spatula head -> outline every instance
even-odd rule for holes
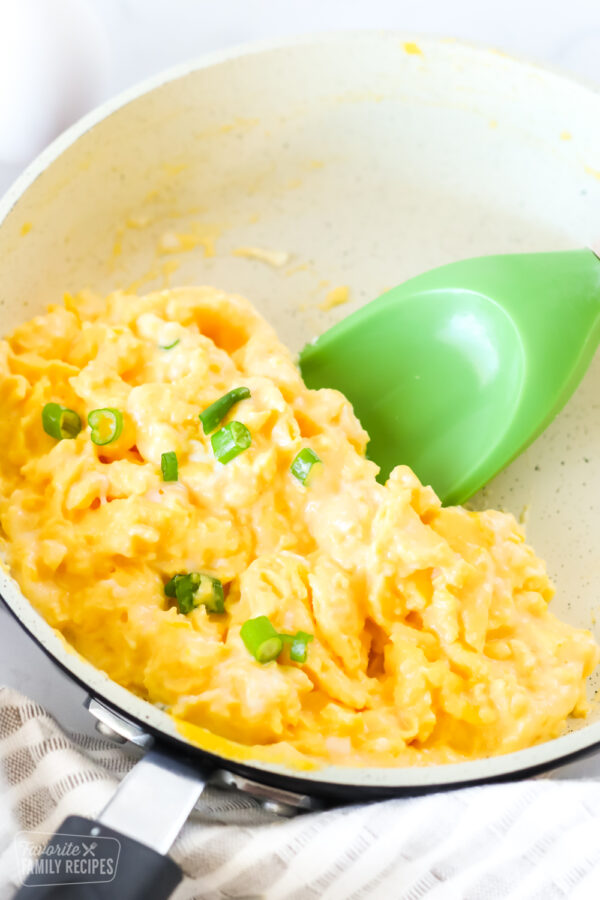
[[[463,502],[504,467],[538,435],[566,401],[581,378],[597,346],[600,305],[600,262],[590,250],[542,254],[521,254],[478,258],[438,268],[393,289],[336,325],[303,350],[300,359],[303,378],[309,387],[332,387],[344,392],[371,438],[367,453],[381,468],[382,481],[397,463],[409,464],[424,483],[431,484],[445,503]]]

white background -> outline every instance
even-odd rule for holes
[[[264,38],[337,29],[368,28],[396,29],[407,33],[451,36],[491,46],[555,67],[600,87],[600,0],[505,0],[501,2],[482,0],[0,0],[0,192],[4,191],[35,150],[90,105],[166,67],[220,48]],[[55,670],[6,612],[0,612],[0,683],[12,685],[47,706],[68,729],[89,730],[89,721],[81,706],[83,692]],[[89,81],[89,90],[73,97],[68,108],[60,109],[61,85],[52,83],[52,58],[30,43],[37,26],[37,41],[49,39],[53,31],[60,32],[58,48],[68,86],[86,84],[84,69],[98,65],[97,79]],[[21,155],[8,162],[2,146],[27,124]],[[79,14],[85,16],[84,38],[94,37],[93,53],[87,53],[80,31]],[[44,16],[56,9],[56,20],[39,28],[42,3]],[[4,25],[2,19],[22,26],[21,30]],[[31,15],[29,26],[22,17]]]

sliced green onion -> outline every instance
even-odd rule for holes
[[[251,397],[250,390],[246,387],[240,387],[231,390],[206,408],[199,416],[203,426],[204,433],[207,434],[214,431],[233,406],[242,400]]]
[[[306,485],[312,468],[315,464],[323,462],[312,449],[307,447],[301,450],[295,457],[291,465],[290,469],[293,475],[304,485]]]
[[[80,417],[78,413],[55,402],[51,402],[46,404],[43,408],[42,413],[42,424],[45,432],[51,436],[58,440],[67,439],[74,439],[80,432],[82,427]]]
[[[173,349],[176,345],[180,343],[180,339],[176,339],[176,340],[171,343],[172,344],[164,345],[159,345],[160,349],[167,350]]]
[[[172,598],[176,598],[176,586],[179,580],[187,576],[183,574],[176,574],[170,579],[164,587],[164,592],[167,597]]]
[[[178,461],[176,453],[174,451],[170,451],[161,454],[161,468],[163,481],[168,482],[174,482],[178,481]]]
[[[251,433],[245,425],[237,421],[232,421],[211,436],[211,443],[215,457],[221,463],[226,464],[250,447],[251,443]]]
[[[292,661],[302,663],[306,662],[308,646],[307,648],[308,643],[314,640],[314,635],[299,630],[296,634],[280,634],[282,641],[287,644],[291,644],[290,651],[290,657]]]
[[[240,635],[247,649],[259,663],[264,664],[276,659],[282,651],[283,643],[282,638],[275,629],[267,616],[262,615],[248,620],[241,626]]]
[[[220,580],[204,573],[193,572],[185,574],[175,574],[164,587],[164,592],[167,597],[176,599],[179,612],[187,615],[199,606],[204,605],[209,613],[225,613],[223,584]]]
[[[290,652],[290,659],[295,662],[302,663],[306,663],[308,648],[308,643],[314,640],[314,635],[299,630],[293,637]]]
[[[91,411],[88,416],[88,424],[91,430],[91,441],[97,445],[103,446],[113,442],[119,438],[123,429],[123,416],[121,412],[114,408],[102,408]]]

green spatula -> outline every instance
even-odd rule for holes
[[[491,256],[458,262],[427,272],[393,289],[340,322],[303,349],[300,359],[302,373],[307,386],[339,388],[350,400],[359,419],[372,438],[367,453],[380,467],[382,480],[396,464],[405,463],[448,504],[463,502],[494,476],[539,435],[566,402],[584,374],[600,340],[600,260],[590,249],[564,252]]]

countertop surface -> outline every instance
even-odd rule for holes
[[[537,0],[506,0],[502,3],[479,3],[474,0],[422,0],[418,3],[399,3],[395,0],[297,0],[283,4],[274,0],[222,0],[217,4],[194,0],[80,0],[87,4],[107,46],[106,67],[94,99],[102,99],[168,66],[228,46],[282,35],[368,27],[396,29],[407,33],[451,36],[494,47],[527,58],[600,86],[600,5],[597,0],[551,0],[544,5]],[[66,729],[93,733],[93,724],[83,707],[84,691],[69,680],[45,656],[6,610],[0,606],[0,684],[9,684],[46,706]],[[572,777],[600,777],[600,754],[560,771]],[[4,192],[27,160],[3,162],[0,156],[0,193]]]

